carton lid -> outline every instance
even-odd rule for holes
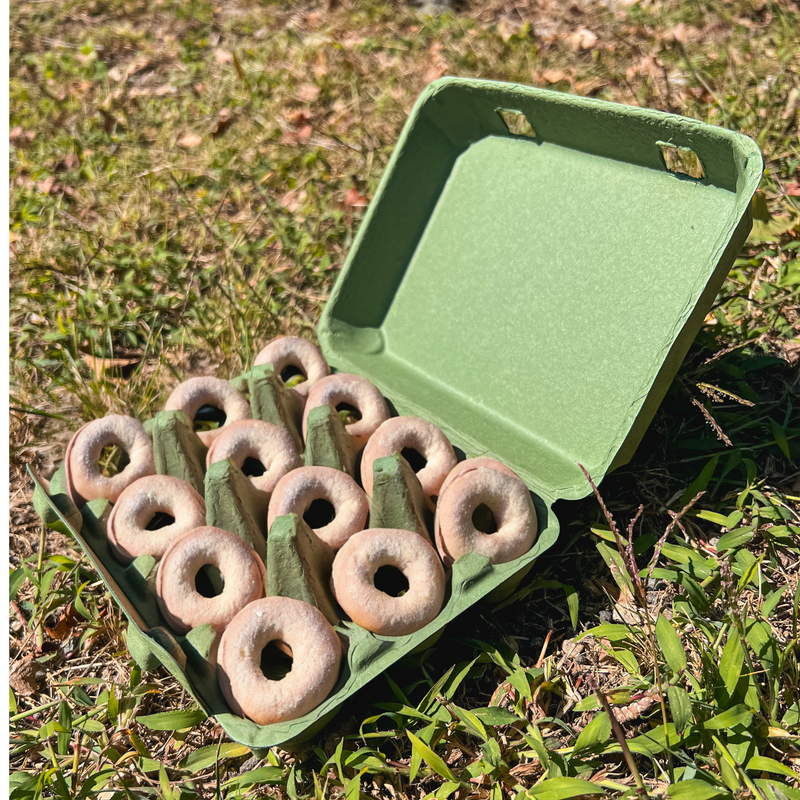
[[[577,464],[581,462],[598,482],[611,467],[628,460],[662,398],[750,228],[749,202],[760,180],[762,161],[756,145],[747,137],[678,116],[510,84],[446,78],[429,85],[414,107],[317,328],[323,351],[336,370],[361,374],[374,382],[401,411],[435,421],[468,455],[490,454],[511,466],[534,490],[551,499],[583,497],[590,489]],[[669,171],[661,151],[666,144],[693,150],[706,175],[698,179]],[[535,138],[511,134],[500,113],[505,110],[521,113],[534,129]]]

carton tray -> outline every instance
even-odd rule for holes
[[[429,85],[416,103],[317,328],[323,352],[335,370],[359,373],[374,382],[401,413],[419,415],[439,425],[467,456],[491,455],[510,465],[530,487],[539,516],[540,532],[532,551],[513,562],[495,567],[473,553],[454,564],[446,604],[437,619],[412,636],[378,637],[346,622],[338,627],[348,644],[346,665],[330,697],[311,713],[287,723],[262,727],[231,714],[204,659],[211,643],[207,630],[197,629],[184,637],[168,633],[146,584],[152,562],[122,567],[111,556],[103,533],[105,501],[89,503],[79,515],[65,500],[57,473],[48,490],[34,474],[36,507],[48,524],[73,533],[129,619],[128,642],[132,654],[145,669],[161,662],[233,739],[255,748],[298,743],[321,728],[346,698],[406,654],[430,641],[449,621],[489,593],[506,592],[557,538],[558,524],[551,507],[556,500],[584,497],[590,490],[577,464],[583,464],[597,481],[631,457],[751,227],[749,204],[762,173],[761,153],[748,137],[677,116],[510,84],[446,78]],[[691,149],[698,157],[706,175],[698,180],[668,170],[661,150],[666,146]],[[533,138],[511,134],[501,115],[504,110],[524,115],[535,131]]]

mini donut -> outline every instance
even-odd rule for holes
[[[516,478],[519,478],[514,471],[500,461],[484,456],[467,459],[456,464],[446,478],[440,488],[439,495],[441,496],[452,481],[464,473],[474,469],[492,469]]]
[[[437,616],[444,602],[445,590],[445,578],[443,566],[435,550],[425,539],[415,532],[405,530],[376,528],[363,531],[352,536],[336,555],[332,568],[331,587],[336,600],[353,622],[375,633],[390,636],[406,635],[422,628]],[[392,566],[401,571],[408,582],[408,588],[404,595],[393,597],[375,587],[375,573],[383,566]]]
[[[126,488],[120,495],[110,514],[107,524],[107,536],[112,550],[120,562],[127,564],[142,554],[150,554],[159,560],[175,540],[192,530],[205,525],[206,510],[203,498],[190,484],[175,477],[160,475],[152,475],[141,478]],[[147,526],[158,512],[167,514],[174,518],[174,522],[154,530],[148,530]]]
[[[177,386],[167,400],[164,410],[179,410],[185,413],[193,425],[198,411],[204,406],[208,405],[219,409],[225,413],[226,418],[224,423],[216,429],[205,431],[196,431],[197,435],[205,445],[209,446],[218,435],[230,425],[241,420],[249,420],[252,416],[250,404],[243,394],[232,387],[227,381],[213,377],[196,377],[185,381]]]
[[[461,467],[460,474],[453,478],[449,477],[439,497],[434,524],[436,544],[444,562],[449,565],[468,552],[475,551],[489,558],[492,564],[506,563],[528,552],[536,537],[538,528],[537,517],[528,489],[522,480],[506,467],[502,470],[491,467],[472,466]],[[498,531],[489,534],[478,531],[473,522],[473,512],[483,503],[493,512]]]
[[[266,571],[262,561],[251,547],[236,534],[213,527],[200,527],[186,534],[172,544],[160,561],[156,577],[156,592],[159,608],[172,629],[181,634],[207,623],[220,633],[243,607],[265,595]],[[195,581],[198,573],[204,565],[218,568],[224,582],[222,593],[213,597],[206,597],[197,590]]]
[[[207,466],[230,457],[241,470],[247,458],[257,459],[263,466],[266,472],[258,476],[250,476],[250,480],[256,489],[266,493],[271,493],[281,479],[291,471],[301,466],[303,462],[294,439],[287,429],[266,421],[256,420],[245,420],[226,425],[222,432],[212,443],[207,454]]]
[[[95,499],[104,498],[114,503],[126,488],[140,478],[155,474],[154,454],[152,444],[142,424],[134,418],[121,415],[109,415],[84,425],[74,434],[67,448],[65,458],[65,469],[68,495],[78,506]],[[112,478],[102,475],[99,462],[103,448],[114,444],[126,452],[129,460],[128,465]]]
[[[311,387],[324,377],[330,375],[330,369],[319,348],[309,341],[299,337],[286,336],[274,339],[266,345],[256,357],[254,365],[271,364],[279,378],[287,367],[294,367],[300,371],[304,377],[304,381],[292,387],[295,393],[304,400],[307,396]]]
[[[364,450],[361,463],[361,477],[365,492],[372,497],[373,473],[373,463],[375,459],[401,453],[404,448],[414,449],[427,461],[426,465],[416,473],[424,492],[427,504],[432,511],[436,508],[432,498],[439,494],[440,488],[450,472],[457,465],[457,458],[450,442],[441,430],[431,423],[418,417],[401,416],[386,420],[371,437]]]
[[[325,500],[333,506],[335,515],[331,522],[321,527],[312,528],[318,537],[333,549],[341,548],[349,538],[366,527],[369,510],[369,502],[364,492],[347,473],[331,468],[320,466],[309,466],[296,469],[283,477],[274,489],[268,509],[268,530],[276,518],[291,513],[302,517],[315,500]]]
[[[324,405],[336,406],[342,403],[346,403],[356,408],[361,416],[359,420],[345,426],[348,433],[352,436],[355,449],[360,450],[382,423],[389,419],[389,410],[381,393],[374,385],[364,378],[353,374],[340,373],[323,378],[314,385],[309,392],[303,416],[303,437],[306,433],[308,415],[311,409]]]
[[[299,718],[318,706],[330,693],[337,681],[342,660],[342,647],[336,632],[320,611],[307,603],[286,597],[270,597],[252,602],[234,618],[222,635],[217,654],[218,676],[221,689],[235,714],[248,717],[260,726]],[[261,666],[262,651],[271,642],[293,658],[290,671],[280,680],[271,680],[264,675]]]

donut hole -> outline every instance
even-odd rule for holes
[[[223,426],[226,421],[226,413],[221,409],[209,404],[205,404],[199,408],[195,415],[193,426],[194,432],[202,432],[215,430]]]
[[[99,466],[101,474],[105,477],[110,478],[122,472],[130,463],[130,459],[127,452],[118,445],[111,444],[102,448],[99,458]]]
[[[324,527],[333,522],[336,515],[334,506],[328,501],[323,498],[313,500],[303,515],[304,520],[313,530]]]
[[[196,574],[195,579],[195,590],[202,596],[208,598],[213,598],[222,594],[224,587],[224,579],[219,569],[214,564],[206,564],[201,567]]]
[[[307,381],[307,377],[301,369],[295,365],[291,364],[286,366],[281,370],[280,377],[286,387],[291,388],[303,382]]]
[[[150,531],[155,531],[171,525],[175,523],[175,517],[164,511],[156,511],[155,513],[145,527],[145,530]]]
[[[411,448],[402,448],[400,455],[404,458],[415,473],[419,472],[427,466],[427,459],[415,449]]]
[[[276,640],[272,640],[262,650],[260,660],[260,667],[263,674],[268,680],[277,681],[281,680],[291,671],[293,664],[293,658],[291,649],[286,643]]]
[[[247,457],[242,464],[241,470],[244,475],[248,477],[261,477],[266,471],[266,469],[262,463],[262,462],[255,458],[251,457]]]
[[[400,569],[391,565],[383,565],[375,572],[373,583],[376,589],[392,597],[399,597],[403,595],[408,591],[409,583],[406,577]]]
[[[476,530],[485,534],[492,534],[498,532],[498,527],[496,519],[492,511],[487,505],[482,503],[475,508],[472,515],[472,523]]]
[[[361,420],[362,416],[360,411],[354,406],[345,402],[343,402],[336,405],[336,410],[345,425],[352,424]]]

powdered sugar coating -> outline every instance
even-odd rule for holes
[[[128,564],[140,555],[149,554],[158,559],[162,557],[173,542],[188,532],[205,524],[206,510],[203,498],[191,485],[177,478],[163,475],[152,475],[141,478],[130,485],[122,492],[112,510],[107,523],[107,536],[115,556],[123,563]],[[155,530],[147,530],[147,526],[159,511],[174,517],[174,522]]]
[[[171,545],[160,562],[156,578],[156,593],[159,606],[170,627],[178,633],[184,633],[207,622],[218,632],[223,630],[243,607],[264,596],[266,589],[266,571],[263,563],[253,549],[236,534],[213,527],[200,527],[186,534]],[[197,591],[195,582],[198,571],[206,565],[215,566],[221,573],[224,585],[221,593],[214,597],[205,597]]]
[[[235,617],[222,635],[217,655],[218,673],[220,686],[234,713],[248,717],[258,724],[266,725],[298,718],[318,706],[330,693],[337,681],[341,665],[342,647],[334,629],[319,610],[301,601],[283,597],[270,597],[251,603]],[[270,641],[293,656],[292,669],[280,680],[270,680],[262,672],[260,662],[263,649]]]
[[[287,473],[301,466],[303,462],[294,439],[288,430],[272,423],[259,420],[246,420],[226,425],[219,436],[212,443],[207,454],[207,466],[230,457],[240,469],[247,458],[257,459],[263,465],[265,472],[259,476],[249,476],[256,489],[268,493],[272,492],[278,483]]]
[[[450,472],[457,465],[457,458],[451,444],[443,432],[432,423],[417,417],[402,416],[386,420],[375,432],[365,447],[361,463],[361,477],[365,492],[372,497],[373,477],[373,462],[377,459],[399,453],[406,448],[416,450],[428,463],[416,473],[424,492],[429,509],[434,510],[435,506],[432,498],[439,495],[441,486]]]
[[[256,357],[254,365],[271,364],[279,378],[286,367],[292,366],[300,370],[307,380],[293,386],[294,391],[303,401],[307,397],[310,389],[320,380],[330,374],[330,369],[318,347],[308,340],[297,337],[286,336],[274,339],[266,345]]]
[[[125,489],[137,479],[156,473],[152,444],[142,424],[134,418],[122,415],[109,415],[83,425],[73,436],[67,448],[65,459],[66,481],[70,497],[78,506],[95,499],[104,498],[114,503]],[[127,452],[129,462],[123,470],[110,478],[102,474],[99,462],[103,447],[114,445]]]
[[[311,409],[325,405],[335,407],[344,402],[356,408],[361,415],[361,419],[346,426],[346,430],[353,438],[354,449],[360,450],[380,425],[389,418],[389,409],[381,393],[371,382],[357,375],[339,373],[322,379],[312,387],[308,395],[303,417],[303,436],[306,436],[308,415]]]
[[[417,533],[405,530],[376,528],[363,531],[352,536],[336,555],[332,569],[331,588],[339,604],[355,623],[375,633],[391,636],[406,635],[420,629],[437,617],[444,602],[445,578],[443,566],[432,546]],[[402,596],[393,597],[376,588],[374,582],[376,572],[383,566],[392,566],[401,571],[408,582],[408,589]]]
[[[284,476],[276,486],[271,498],[268,513],[268,525],[270,529],[275,519],[286,514],[294,513],[302,517],[313,502],[320,499],[325,500],[333,506],[335,514],[334,519],[327,525],[313,529],[317,536],[333,549],[341,548],[350,537],[365,528],[369,512],[369,503],[365,494],[353,479],[345,473],[328,467],[310,466],[296,469]]]
[[[529,491],[523,481],[505,466],[502,471],[495,468],[471,464],[469,468],[462,467],[458,476],[448,479],[439,497],[434,524],[436,544],[444,562],[449,565],[468,552],[477,552],[488,557],[493,564],[505,563],[519,557],[528,551],[535,540],[538,529],[537,517]],[[489,534],[480,531],[473,525],[473,513],[483,503],[493,512],[497,525],[497,531]]]
[[[192,424],[194,424],[196,414],[203,406],[208,405],[223,411],[226,416],[225,423],[216,429],[205,431],[197,431],[198,436],[207,447],[230,425],[241,420],[249,420],[252,416],[251,407],[244,395],[232,387],[227,381],[210,376],[191,378],[178,385],[167,400],[164,410],[179,410],[186,414]]]

